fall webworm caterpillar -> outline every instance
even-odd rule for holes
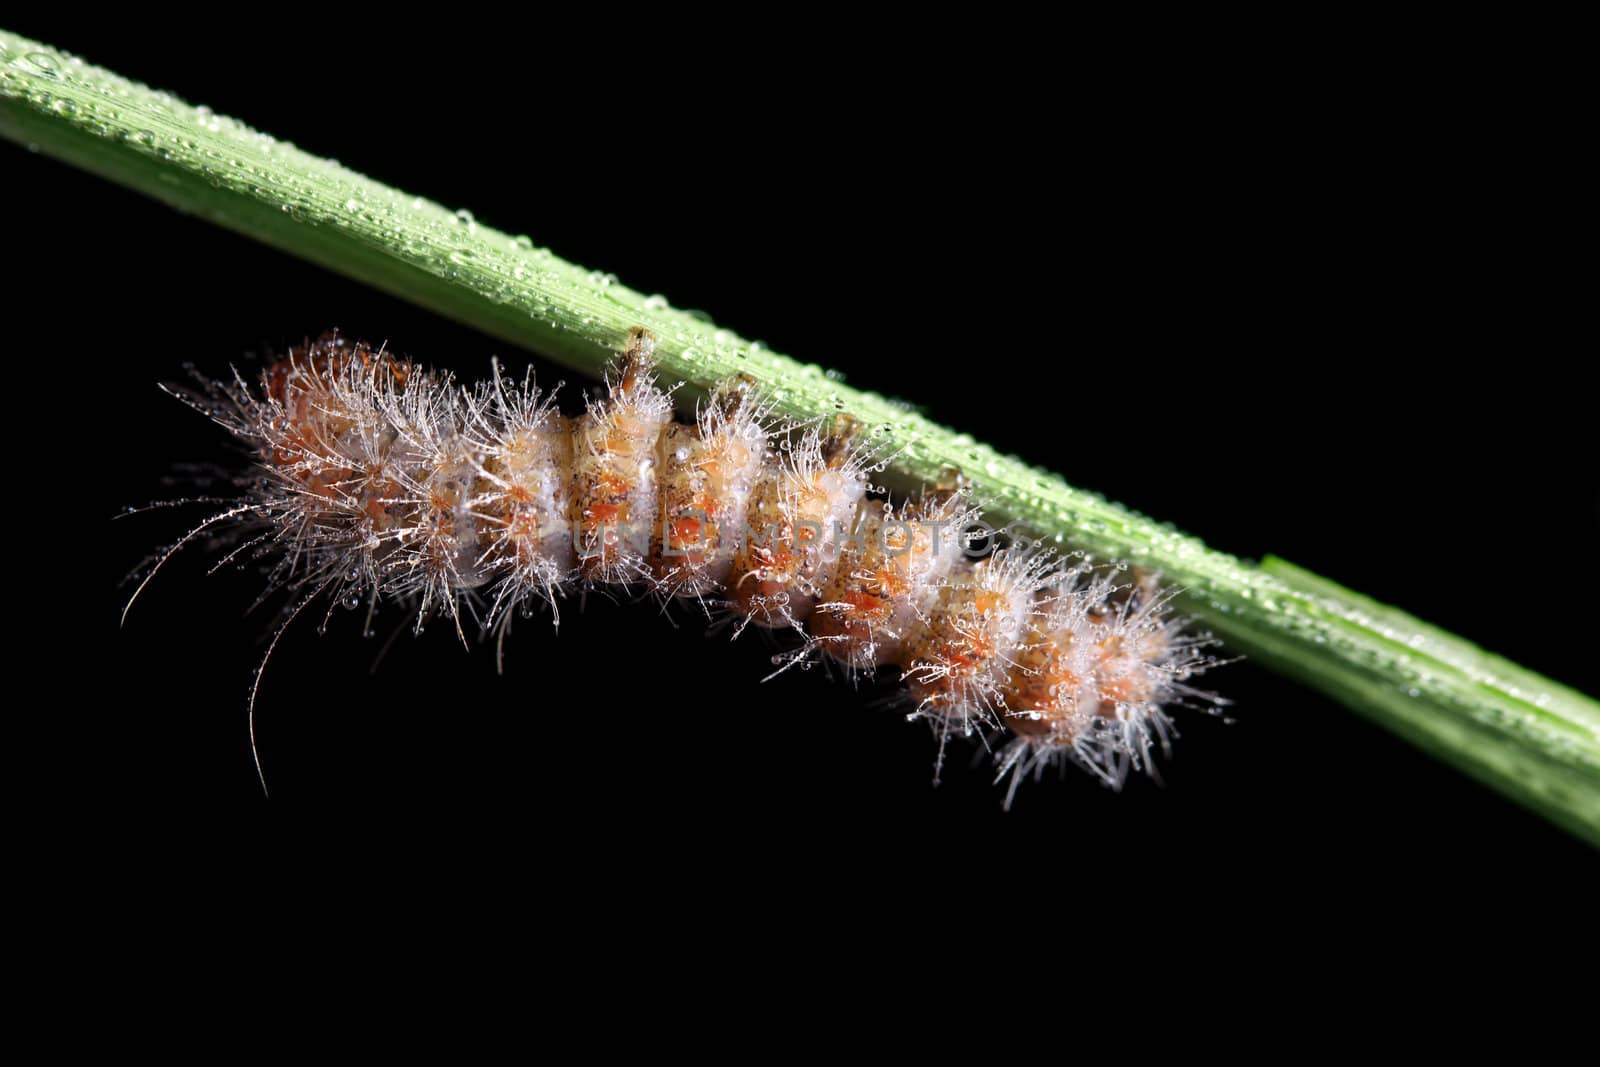
[[[229,557],[252,552],[270,561],[269,588],[290,597],[251,687],[251,747],[265,787],[253,726],[260,677],[281,635],[296,618],[321,603],[325,621],[341,606],[364,610],[368,623],[386,602],[406,604],[419,630],[430,618],[445,618],[465,644],[471,633],[496,635],[500,655],[510,619],[580,590],[609,589],[697,605],[710,617],[727,617],[735,636],[751,624],[788,635],[794,647],[774,659],[777,671],[820,659],[857,676],[898,668],[911,718],[928,721],[941,739],[977,735],[992,743],[1008,804],[1020,780],[1056,765],[1077,764],[1115,787],[1170,742],[1169,705],[1222,703],[1188,682],[1211,664],[1208,637],[1190,635],[1167,611],[1171,596],[1146,575],[1134,580],[1019,540],[1003,545],[967,534],[982,518],[963,493],[958,472],[914,498],[895,501],[873,492],[868,476],[885,462],[847,415],[825,426],[776,427],[754,381],[725,381],[686,422],[674,422],[671,396],[655,382],[652,336],[636,328],[599,394],[579,414],[565,415],[529,375],[469,386],[332,332],[270,364],[253,385],[240,377],[173,392],[249,445],[258,462],[239,482],[241,496],[154,558],[129,604],[179,548],[220,530],[239,539]]]

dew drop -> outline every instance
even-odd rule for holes
[[[39,52],[29,53],[26,58],[27,62],[34,68],[37,73],[45,77],[54,78],[58,76],[58,71],[55,59],[47,53]]]

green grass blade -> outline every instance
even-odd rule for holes
[[[1056,543],[1159,571],[1184,589],[1188,607],[1239,651],[1323,691],[1594,843],[1600,844],[1600,705],[1584,696],[1277,559],[1258,567],[1222,552],[887,401],[828,378],[821,369],[769,351],[510,235],[379,183],[203,108],[197,108],[31,41],[0,31],[0,134],[150,196],[593,375],[612,356],[629,327],[645,324],[658,334],[661,368],[700,391],[737,372],[763,381],[782,415],[816,419],[843,408],[863,419],[877,437],[899,448],[888,481],[904,485],[931,481],[952,465],[969,475],[979,505]]]

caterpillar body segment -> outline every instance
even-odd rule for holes
[[[937,491],[897,507],[892,501],[868,500],[861,505],[854,535],[840,542],[837,559],[809,624],[810,635],[830,658],[854,671],[866,671],[884,663],[901,664],[907,641],[921,624],[955,565],[961,560],[966,526],[976,521],[979,513],[954,491]]]
[[[504,381],[496,361],[492,381],[475,398],[463,436],[478,468],[472,504],[482,535],[480,564],[498,581],[489,616],[504,618],[533,600],[543,600],[554,610],[560,593],[579,567],[572,511],[573,432],[570,420],[555,407],[553,395],[541,395],[529,373],[517,386]]]
[[[630,333],[621,365],[607,381],[607,395],[577,418],[573,431],[572,510],[578,534],[577,553],[583,577],[608,584],[626,584],[646,579],[649,547],[643,537],[657,513],[657,449],[664,426],[672,419],[672,406],[668,394],[656,386],[654,375],[654,337],[640,328]]]
[[[809,428],[779,454],[758,479],[748,506],[746,535],[734,553],[730,603],[745,622],[768,628],[788,628],[804,633],[804,625],[821,594],[843,532],[850,530],[858,507],[867,490],[866,457],[859,447],[859,422],[842,418],[826,433]]]
[[[916,707],[913,715],[931,720],[945,737],[951,733],[968,734],[981,727],[1003,725],[1009,708],[1009,680],[1035,610],[1036,595],[1046,581],[1054,560],[1036,551],[999,552],[978,561],[960,560],[938,591],[936,601],[909,638],[902,656],[905,682]]]
[[[651,579],[663,596],[719,601],[734,565],[753,491],[768,465],[768,408],[761,399],[752,378],[745,377],[725,383],[700,407],[694,422],[667,424],[659,443],[660,505],[651,552]]]

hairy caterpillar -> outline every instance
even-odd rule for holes
[[[240,539],[228,556],[252,552],[270,560],[269,590],[287,590],[290,599],[261,667],[287,625],[315,603],[366,610],[368,621],[389,600],[409,606],[418,630],[431,618],[445,617],[465,643],[469,626],[502,642],[512,618],[544,605],[559,618],[560,601],[575,591],[606,588],[700,607],[708,616],[729,618],[735,635],[752,625],[793,636],[793,647],[773,659],[778,669],[821,660],[857,676],[897,667],[911,718],[929,721],[943,744],[952,735],[991,737],[1008,806],[1021,779],[1074,763],[1115,787],[1170,742],[1169,705],[1224,703],[1188,682],[1215,662],[1203,652],[1211,638],[1188,634],[1151,576],[1119,582],[1120,573],[1019,542],[996,547],[994,535],[968,536],[981,520],[955,473],[917,497],[896,502],[871,489],[868,476],[883,463],[848,415],[825,426],[777,426],[754,381],[722,382],[685,422],[674,421],[671,395],[655,381],[652,335],[635,328],[599,395],[570,417],[528,375],[466,387],[405,359],[330,332],[269,364],[253,386],[241,377],[172,392],[244,441],[258,461],[239,482],[243,495],[154,558],[133,598],[176,551],[203,534],[222,532]]]

